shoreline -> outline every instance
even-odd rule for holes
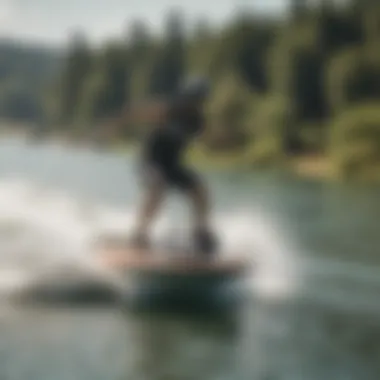
[[[269,171],[275,169],[281,172],[292,174],[302,178],[306,178],[327,181],[333,181],[335,177],[334,176],[333,166],[326,155],[320,154],[300,154],[292,157],[287,156],[276,164],[269,164],[265,165],[252,163],[247,162],[244,155],[239,152],[220,154],[209,154],[196,150],[189,152],[189,161],[195,164],[201,164],[211,168],[236,169],[246,168],[249,170],[267,170]]]
[[[51,133],[38,136],[32,134],[30,128],[18,125],[13,125],[7,122],[7,127],[0,128],[0,138],[14,137],[23,139],[29,142],[42,143],[55,143],[74,148],[88,148],[106,152],[118,154],[123,156],[129,154],[138,149],[136,144],[124,142],[108,143],[101,144],[90,139],[82,138],[75,138],[69,134],[59,133]],[[301,154],[293,157],[287,157],[276,167],[281,171],[295,175],[301,178],[306,178],[320,180],[333,180],[334,176],[331,164],[326,156],[321,154]],[[219,154],[205,151],[196,147],[191,149],[186,156],[186,160],[193,165],[201,165],[208,169],[237,169],[246,168],[253,171],[256,169],[265,170],[272,170],[277,165],[261,165],[249,163],[244,159],[244,154],[238,151]]]
[[[303,154],[293,158],[289,158],[289,164],[291,171],[300,176],[307,178],[317,179],[324,180],[333,180],[334,178],[333,166],[325,155],[319,154]]]

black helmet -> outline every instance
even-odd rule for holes
[[[210,89],[209,81],[205,78],[201,76],[192,76],[186,78],[180,85],[179,91],[179,95],[187,99],[194,100],[203,100],[209,95]]]

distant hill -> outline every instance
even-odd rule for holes
[[[59,70],[62,62],[62,52],[58,50],[40,45],[23,43],[15,40],[4,39],[0,39],[0,118],[18,121],[36,121],[41,120],[43,114],[42,109],[42,99],[44,91]]]

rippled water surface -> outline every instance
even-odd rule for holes
[[[5,380],[90,379],[290,379],[377,380],[380,376],[380,309],[378,305],[380,286],[380,241],[379,226],[380,196],[377,188],[324,184],[271,173],[203,172],[214,195],[214,222],[223,244],[223,254],[245,253],[255,267],[243,289],[248,296],[242,310],[225,318],[213,316],[193,317],[135,313],[109,305],[64,308],[23,306],[12,303],[12,294],[46,276],[50,282],[62,271],[72,274],[68,281],[91,275],[92,281],[103,282],[106,275],[92,267],[92,242],[105,233],[121,234],[129,229],[138,198],[132,158],[59,146],[28,145],[20,140],[10,139],[0,142],[0,293],[3,300],[0,304],[0,378]],[[177,194],[169,199],[153,233],[156,240],[168,235],[186,236],[189,212],[187,205]]]

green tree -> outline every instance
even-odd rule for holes
[[[380,98],[380,54],[376,51],[366,49],[365,46],[356,46],[336,55],[331,62],[327,73],[326,96],[335,115],[342,111],[347,107],[357,103]]]
[[[239,16],[222,32],[217,42],[217,49],[214,58],[212,70],[217,76],[229,70],[238,73],[250,87],[256,91],[265,92],[268,88],[268,81],[266,67],[266,56],[273,37],[271,29],[265,25],[262,25],[250,16]]]
[[[346,110],[333,120],[331,125],[330,140],[330,144],[329,148],[332,161],[339,176],[344,177],[367,179],[380,179],[380,108],[378,102],[374,102],[363,104]]]
[[[85,84],[92,67],[92,54],[87,44],[85,36],[81,33],[75,33],[71,41],[63,71],[60,77],[55,96],[59,97],[59,104],[57,108],[58,114],[54,117],[59,124],[64,124],[69,125],[73,123],[77,115],[78,109],[78,105],[82,97]]]
[[[166,30],[164,39],[156,55],[150,76],[150,84],[149,89],[151,94],[156,95],[170,95],[175,91],[180,81],[184,74],[185,66],[185,43],[184,20],[181,14],[177,11],[173,11],[168,16],[166,24]]]
[[[214,69],[215,65],[214,64],[217,59],[217,38],[214,34],[210,26],[206,20],[200,19],[196,24],[191,39],[188,40],[186,51],[186,71],[191,72],[203,73],[212,78],[216,78],[217,74]]]
[[[86,83],[80,105],[80,113],[79,124],[93,123],[102,119],[110,118],[119,113],[129,98],[129,64],[126,52],[123,47],[113,44],[108,44],[107,48],[103,50],[96,63]]]
[[[129,63],[128,65],[130,73],[130,99],[133,101],[137,101],[147,96],[149,88],[149,74],[152,64],[151,62],[154,55],[155,49],[154,43],[147,27],[142,21],[137,21],[132,23],[128,31],[128,37],[126,49],[128,50]]]
[[[297,19],[303,17],[307,7],[307,0],[291,0],[290,5],[291,9],[291,13],[294,19]]]
[[[237,74],[231,73],[225,75],[215,87],[207,107],[208,123],[209,127],[206,142],[209,147],[215,149],[229,149],[239,147],[248,142],[249,131],[247,130],[245,121],[248,114],[254,105],[254,96],[248,87],[244,83]]]
[[[255,110],[248,114],[246,120],[247,126],[251,132],[250,144],[248,146],[246,152],[246,161],[249,163],[266,165],[280,162],[289,151],[289,144],[293,135],[292,129],[295,125],[293,121],[293,110],[291,104],[287,99],[277,95],[270,94],[257,100]]]

